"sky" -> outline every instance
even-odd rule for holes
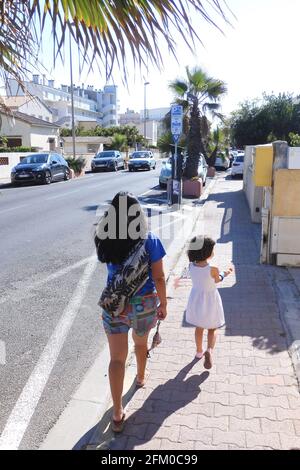
[[[128,59],[128,89],[122,85],[121,72],[115,69],[110,83],[118,84],[118,95],[121,113],[128,108],[140,111],[144,106],[144,80],[151,82],[147,87],[147,108],[168,107],[172,101],[172,94],[167,87],[171,80],[185,76],[185,67],[202,66],[210,76],[226,81],[228,89],[227,97],[222,101],[222,112],[228,114],[236,109],[239,103],[259,97],[265,92],[269,93],[290,92],[298,94],[300,90],[299,26],[300,12],[300,0],[226,0],[236,18],[228,14],[231,20],[232,26],[220,21],[224,35],[200,18],[193,23],[204,44],[197,44],[195,54],[192,54],[181,38],[177,48],[178,62],[168,53],[162,44],[164,68],[161,72],[149,64],[149,73],[135,71]],[[106,83],[97,70],[88,74],[84,71],[80,77],[76,63],[76,50],[74,50],[73,76],[75,84],[93,85],[97,88],[102,88]],[[69,75],[69,65],[67,60],[64,66],[58,62],[54,70],[49,73],[56,81],[56,86],[66,82]],[[49,50],[44,46],[44,63],[49,63]]]

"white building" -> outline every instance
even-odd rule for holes
[[[53,115],[52,110],[39,98],[35,98],[28,96],[15,96],[3,97],[1,98],[4,103],[13,113],[17,111],[27,115],[32,116],[45,121],[53,123]]]
[[[9,115],[3,112],[0,112],[1,122],[2,120],[1,131],[1,135],[7,137],[7,147],[17,147],[21,146],[30,147],[34,147],[37,151],[44,150],[55,150],[58,146],[59,128],[56,124],[31,116],[15,111],[13,115]]]
[[[117,86],[106,85],[103,90],[96,90],[91,86],[85,87],[82,83],[82,87],[73,87],[75,123],[81,120],[88,120],[105,127],[118,125],[118,120],[117,113],[118,109],[117,102]],[[37,97],[51,109],[53,116],[53,121],[62,127],[71,127],[72,106],[71,103],[71,87],[63,84],[60,88],[56,88],[53,80],[46,81],[45,75],[42,79],[39,75],[33,75],[33,81],[25,83],[25,87],[31,95]],[[6,93],[8,97],[23,96],[25,95],[24,91],[20,88],[16,80],[10,79],[6,89]]]

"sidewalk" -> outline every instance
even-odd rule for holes
[[[296,378],[291,359],[287,351],[290,345],[279,316],[279,309],[272,283],[272,271],[278,268],[259,265],[259,226],[252,224],[240,181],[232,181],[220,177],[203,207],[201,220],[197,222],[195,233],[205,233],[217,240],[215,264],[222,268],[226,268],[231,259],[235,266],[235,274],[220,284],[220,293],[223,300],[227,326],[220,330],[214,355],[214,367],[208,372],[203,367],[203,361],[194,360],[195,350],[193,329],[184,322],[184,312],[191,284],[187,274],[187,259],[184,252],[170,279],[168,318],[162,325],[161,331],[163,342],[154,352],[148,364],[149,377],[145,388],[135,391],[128,403],[126,425],[122,435],[114,437],[107,432],[100,437],[98,448],[126,450],[133,449],[177,450],[258,449],[300,449],[300,397]]]

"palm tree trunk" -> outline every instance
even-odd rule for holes
[[[185,169],[184,176],[188,179],[198,176],[198,172],[199,156],[202,150],[203,144],[201,139],[200,126],[200,120],[198,100],[197,98],[194,98],[190,118],[190,124],[188,136],[187,141],[188,139],[187,151],[188,149],[188,156]]]

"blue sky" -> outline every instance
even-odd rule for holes
[[[149,65],[149,74],[135,72],[129,59],[128,91],[122,84],[119,71],[115,68],[111,82],[119,85],[119,96],[121,112],[128,107],[140,111],[143,107],[143,83],[145,79],[151,83],[147,88],[147,107],[156,107],[169,106],[172,96],[168,89],[168,83],[173,79],[184,75],[185,66],[201,65],[211,75],[226,81],[229,93],[223,102],[223,112],[228,113],[236,108],[239,102],[261,96],[262,92],[277,92],[287,91],[299,94],[300,75],[299,38],[300,0],[294,0],[226,0],[237,18],[232,20],[232,27],[223,24],[224,35],[201,20],[194,24],[201,37],[204,45],[197,44],[195,56],[188,49],[181,39],[177,49],[178,64],[168,53],[162,44],[161,48],[164,59],[164,70],[160,72]],[[101,89],[105,83],[98,71],[89,73],[85,71],[79,77],[75,49],[74,51],[74,81],[79,84],[83,82]],[[59,62],[51,73],[57,84],[68,81],[69,65],[67,60],[64,66]],[[49,63],[49,48],[44,47],[44,63]]]

